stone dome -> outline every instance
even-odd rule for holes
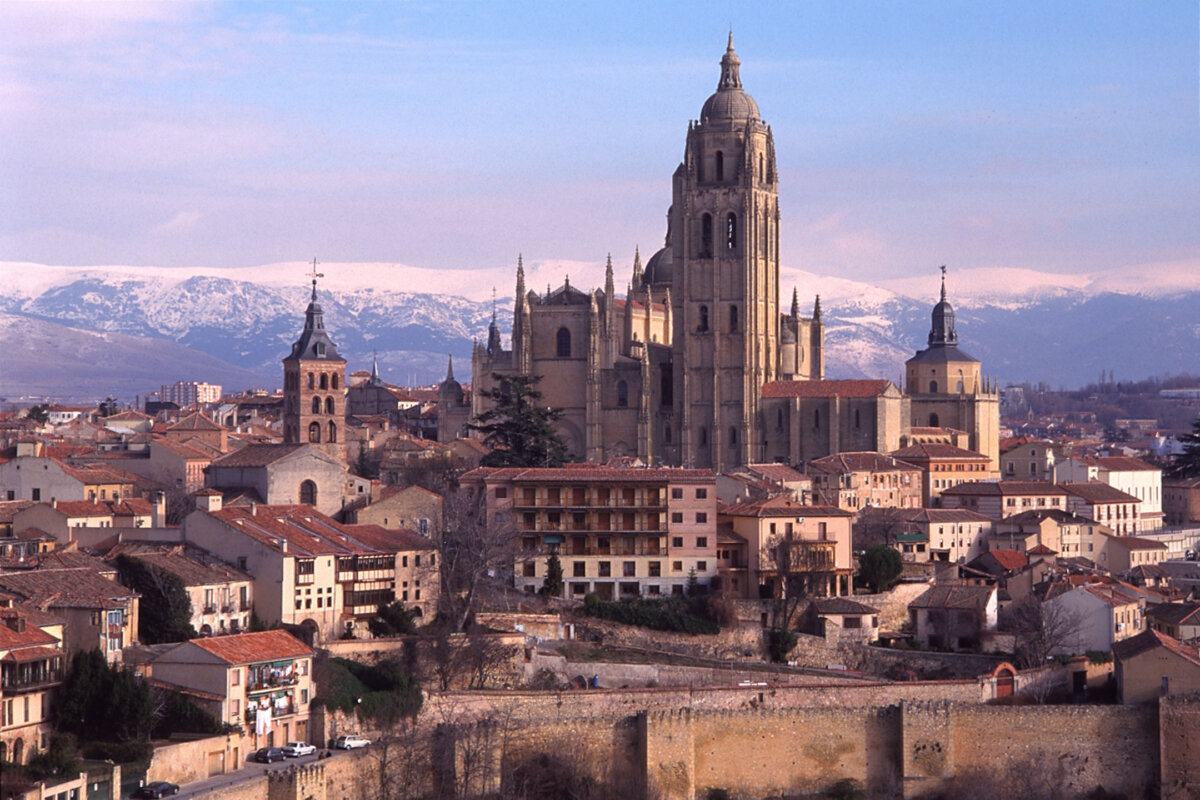
[[[721,75],[716,92],[707,99],[702,108],[700,116],[700,122],[710,121],[714,122],[760,120],[759,109],[754,99],[744,92],[740,78],[740,61],[734,51],[730,34],[727,49],[721,61]]]
[[[672,279],[672,272],[673,258],[669,247],[663,247],[655,253],[650,258],[643,273],[643,285],[660,284],[669,284]]]

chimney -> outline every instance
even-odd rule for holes
[[[257,513],[257,505],[255,501],[251,501],[249,505],[250,515],[255,517]]]
[[[152,528],[160,528],[165,526],[166,504],[165,492],[158,490],[155,494],[152,517]]]
[[[56,509],[57,507],[57,499],[52,497],[51,502],[51,507]]]
[[[195,497],[197,509],[209,512],[216,512],[222,510],[223,500],[223,496],[218,492],[211,490],[206,490],[198,493]]]

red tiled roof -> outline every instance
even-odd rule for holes
[[[881,396],[892,386],[891,381],[884,379],[875,380],[853,379],[845,380],[777,381],[765,383],[762,388],[761,397],[766,398],[822,398],[841,397],[864,398]]]
[[[1190,662],[1196,666],[1200,666],[1200,650],[1183,644],[1179,641],[1156,630],[1149,628],[1140,634],[1113,644],[1112,650],[1115,657],[1120,660],[1125,660],[1157,648],[1161,647]]]
[[[261,467],[266,466],[310,446],[303,443],[290,443],[286,444],[249,444],[214,461],[212,467]],[[313,453],[325,456],[320,451],[313,449]]]
[[[24,500],[13,500],[11,501],[0,501],[0,522],[7,523],[11,523],[18,512],[34,505],[34,501]]]
[[[193,413],[168,428],[169,431],[199,430],[208,431],[222,431],[223,427],[209,419],[198,413]]]
[[[288,554],[304,557],[325,554],[337,555],[391,553],[412,549],[427,549],[422,545],[408,537],[415,536],[422,542],[429,541],[410,531],[401,532],[372,525],[353,526],[343,525],[305,505],[257,505],[253,511],[247,506],[227,506],[218,511],[206,513],[238,531],[277,550],[286,542]]]
[[[1039,544],[1028,550],[1028,555],[1054,555],[1058,552],[1043,544],[1039,543]]]
[[[995,591],[994,587],[978,586],[933,586],[909,604],[909,608],[935,608],[968,607],[972,608],[985,605],[989,600],[991,594]]]
[[[521,467],[493,468],[480,467],[465,473],[462,478],[468,480],[485,480],[503,479],[522,482],[603,481],[614,482],[715,482],[716,475],[708,470],[660,467],[652,468],[629,467],[623,468],[587,463],[578,463],[556,468],[525,468]]]
[[[989,460],[988,455],[943,443],[918,443],[891,452],[892,456],[901,460],[928,459],[947,459],[981,461]]]
[[[916,509],[901,510],[898,515],[901,519],[909,522],[934,523],[987,522],[992,522],[991,518],[977,512],[967,509],[920,508]]]
[[[213,456],[201,450],[187,442],[182,442],[166,438],[162,438],[154,440],[154,446],[166,449],[186,459],[195,460],[211,461]]]
[[[781,483],[802,482],[807,480],[807,476],[787,464],[774,463],[761,463],[744,465],[744,469],[763,477]]]
[[[1107,484],[1096,481],[1090,482],[1070,482],[1059,484],[1061,488],[1070,494],[1093,504],[1120,503],[1141,503],[1140,499]]]
[[[221,636],[190,640],[190,643],[212,654],[230,664],[243,664],[312,656],[314,651],[287,631],[281,630],[265,631]]]
[[[895,471],[918,472],[920,468],[884,454],[872,451],[865,452],[844,452],[812,460],[808,464],[809,468],[828,473],[841,474],[852,472],[890,472]]]
[[[99,501],[56,501],[54,508],[65,516],[70,517],[142,516],[147,516],[153,514],[153,507],[146,501],[140,498],[130,498],[126,500],[116,501],[105,500]]]
[[[1116,544],[1131,550],[1151,550],[1158,549],[1167,550],[1167,545],[1160,541],[1133,536],[1112,535],[1108,537],[1109,544]]]
[[[48,645],[52,645],[58,642],[56,638],[38,627],[26,616],[16,609],[0,609],[0,651]],[[9,620],[18,617],[26,617],[26,629],[20,633],[7,625]]]
[[[63,656],[63,651],[54,647],[44,646],[36,646],[25,648],[12,650],[3,657],[4,661],[22,662],[39,660]],[[57,641],[51,637],[52,641]],[[1,644],[0,649],[4,649]]]
[[[50,608],[64,607],[101,609],[123,607],[127,599],[138,597],[138,593],[100,575],[89,569],[55,570],[33,570],[21,572],[0,573],[0,589],[16,594],[37,605]]]
[[[758,517],[786,516],[823,517],[854,517],[853,513],[832,506],[806,505],[793,501],[784,494],[773,498],[736,503],[718,510],[720,514],[727,516]]]
[[[943,490],[943,496],[948,495],[1055,495],[1066,496],[1065,490],[1051,483],[1031,481],[1006,481],[992,482],[976,481],[962,484]]]
[[[985,555],[990,555],[999,565],[1007,571],[1012,571],[1019,570],[1028,564],[1028,557],[1017,550],[1011,550],[999,549],[990,551]]]
[[[1147,615],[1160,622],[1175,624],[1200,625],[1200,602],[1191,602],[1189,603],[1166,603],[1153,606],[1147,609]]]

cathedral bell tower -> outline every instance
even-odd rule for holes
[[[673,324],[674,417],[680,433],[682,465],[720,470],[759,459],[763,441],[760,407],[762,384],[776,379],[780,331],[779,298],[779,226],[778,187],[772,131],[761,119],[756,102],[742,89],[739,60],[733,48],[731,35],[721,65],[717,89],[703,105],[699,119],[689,124],[684,159],[674,174],[669,229],[672,268],[670,278]]]
[[[317,278],[323,275],[316,273],[314,260],[311,301],[307,308],[304,327],[299,339],[293,344],[291,353],[283,360],[285,405],[284,416],[284,443],[310,443],[342,463],[346,462],[344,432],[346,411],[345,362],[324,327],[322,308],[317,300]]]

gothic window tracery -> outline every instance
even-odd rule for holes
[[[729,329],[731,333],[737,333],[739,328],[738,309],[737,305],[731,305],[729,309]]]
[[[336,424],[333,420],[328,423],[328,434],[327,441],[333,443],[337,443],[337,429]]]
[[[708,309],[707,305],[701,305],[699,308],[699,321],[698,332],[705,332],[709,330]]]
[[[321,402],[319,397],[313,397],[311,402],[312,408],[312,413],[316,414],[321,412]]]
[[[334,400],[331,396],[325,399],[325,412],[328,414],[334,414]]]
[[[617,405],[620,407],[628,407],[628,389],[626,381],[622,380],[617,383]]]
[[[732,211],[726,215],[726,249],[731,251],[736,249],[738,233],[737,228],[737,217]]]
[[[322,373],[319,380],[320,390],[326,390],[329,388],[328,381],[328,374]]]
[[[724,181],[724,157],[722,151],[717,151],[715,155],[715,179],[718,183]]]
[[[701,216],[701,232],[700,251],[699,256],[705,258],[712,257],[713,251],[713,220],[711,214],[706,213]]]
[[[561,327],[558,331],[556,337],[556,353],[558,358],[568,358],[571,354],[571,335],[569,330],[565,327]]]
[[[317,488],[315,482],[311,480],[304,480],[300,486],[300,501],[302,504],[315,505],[317,500]]]
[[[320,443],[321,439],[321,427],[319,422],[312,422],[309,426],[308,434],[310,443]]]

